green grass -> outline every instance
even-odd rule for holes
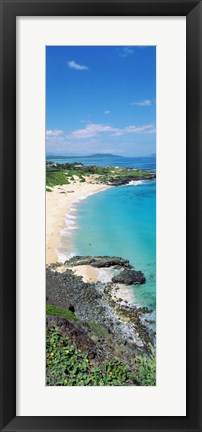
[[[64,308],[57,307],[53,305],[48,305],[47,303],[46,308],[46,313],[47,315],[51,315],[58,316],[58,317],[70,320],[78,320],[78,319],[75,314],[71,311],[63,309]]]

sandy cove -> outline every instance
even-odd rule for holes
[[[65,221],[65,217],[68,213],[72,205],[80,199],[102,191],[107,189],[111,187],[111,186],[104,185],[96,182],[96,176],[89,176],[85,178],[85,182],[81,182],[76,178],[69,184],[62,185],[53,187],[52,192],[46,192],[46,263],[49,264],[53,263],[58,262],[57,249],[60,242],[61,234],[61,230],[67,226]],[[90,274],[86,277],[94,280],[96,276],[95,274]],[[87,273],[91,272],[91,269],[86,269]]]

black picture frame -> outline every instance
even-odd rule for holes
[[[201,350],[202,346],[200,337],[202,309],[201,304],[201,287],[202,269],[201,260],[202,234],[201,230],[202,210],[202,153],[201,149],[202,105],[201,79],[202,75],[202,2],[193,0],[137,0],[124,1],[112,0],[107,1],[27,0],[0,0],[1,12],[1,111],[1,157],[1,179],[0,183],[1,193],[0,248],[1,282],[0,286],[1,328],[1,362],[0,427],[1,431],[85,431],[89,430],[110,431],[118,430],[131,431],[202,431],[201,415],[202,411],[201,388]],[[186,89],[187,119],[186,133],[187,137],[187,246],[187,392],[187,415],[183,417],[87,417],[16,417],[16,216],[16,72],[16,16],[85,16],[186,16],[186,50],[187,58],[186,63],[187,85]]]

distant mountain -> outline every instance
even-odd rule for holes
[[[111,154],[109,153],[96,153],[98,154],[89,155],[84,157],[93,158],[99,158],[114,157],[118,157],[122,158],[123,156]]]
[[[122,158],[123,156],[111,154],[109,153],[96,153],[98,154],[86,155],[58,155],[48,154],[46,155],[47,159],[52,159],[50,158],[58,159],[75,158],[104,158],[108,157],[112,158],[114,157],[118,158]]]

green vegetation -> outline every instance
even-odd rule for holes
[[[124,386],[128,385],[149,386],[154,386],[156,383],[155,349],[151,346],[151,353],[150,357],[135,357],[137,368],[135,373],[130,371],[127,365],[122,364],[120,360],[115,358],[105,361],[101,361],[89,359],[87,354],[74,346],[66,335],[58,328],[47,328],[46,339],[47,385],[52,386]],[[93,328],[100,327],[96,323],[89,323],[88,325]]]
[[[51,171],[47,170],[46,177],[46,186],[49,188],[54,186],[57,185],[69,184],[69,180],[68,177],[64,171]]]
[[[47,329],[46,349],[47,355],[46,357],[47,361],[47,385],[54,386],[122,386],[127,385],[130,378],[129,370],[126,366],[122,365],[120,361],[116,359],[109,360],[100,365],[99,365],[97,361],[88,359],[87,354],[82,352],[73,345],[70,342],[68,337],[63,335],[61,331],[57,328]]]
[[[69,184],[71,180],[72,181],[75,181],[74,176],[77,176],[80,180],[80,182],[85,182],[85,178],[83,176],[83,172],[80,172],[80,170],[64,170],[59,164],[57,168],[56,167],[50,168],[52,167],[47,166],[46,171],[46,186],[47,186],[46,190],[51,191],[50,187],[57,185]],[[90,175],[87,173],[85,173],[85,175]]]
[[[59,307],[47,304],[46,307],[46,313],[47,315],[51,315],[58,316],[58,317],[70,320],[78,320],[78,319],[74,313],[72,311],[63,309]]]
[[[99,324],[98,324],[94,322],[89,322],[87,323],[89,328],[89,329],[93,331],[96,335],[100,336],[104,336],[104,335],[109,332],[107,330],[103,325]]]
[[[154,347],[150,344],[149,348],[150,348],[151,352],[149,357],[138,356],[136,359],[137,359],[137,371],[134,378],[138,386],[155,386],[156,384],[156,355]]]
[[[85,182],[85,176],[96,175],[97,177],[97,181],[102,183],[109,182],[109,183],[113,180],[121,180],[125,178],[135,179],[144,177],[151,173],[149,172],[131,168],[112,167],[97,166],[93,165],[89,166],[85,166],[80,163],[72,163],[56,164],[52,162],[46,162],[46,186],[49,188],[55,185],[69,184],[70,182],[75,180],[74,176],[78,177],[80,182]],[[152,174],[155,176],[155,173]]]

